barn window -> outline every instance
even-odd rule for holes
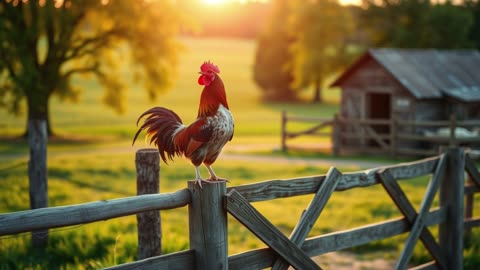
[[[395,104],[395,109],[409,109],[411,103],[409,99],[403,98],[397,98],[395,101],[394,106]]]

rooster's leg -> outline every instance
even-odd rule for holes
[[[209,172],[210,176],[207,180],[212,181],[224,181],[229,182],[228,180],[223,178],[219,178],[215,173],[211,167],[212,166],[206,165],[205,165]]]
[[[196,175],[195,180],[195,184],[197,184],[201,187],[199,188],[203,188],[202,185],[202,181],[206,181],[205,180],[201,178],[199,167],[200,166],[195,166],[195,171]]]

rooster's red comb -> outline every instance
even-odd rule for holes
[[[219,74],[220,72],[219,68],[211,62],[209,61],[207,61],[203,63],[200,68],[201,70],[201,72],[208,72],[206,71],[211,70],[216,73]]]

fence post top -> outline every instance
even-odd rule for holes
[[[140,149],[139,149],[135,152],[138,153],[158,153],[158,150],[155,148],[142,148]]]
[[[196,180],[189,180],[187,181],[188,185],[188,188],[191,189],[199,189],[200,191],[208,189],[217,188],[226,188],[226,181],[202,181],[205,183],[202,185],[202,189],[196,182]]]

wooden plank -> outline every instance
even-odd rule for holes
[[[410,222],[405,218],[397,218],[381,222],[338,232],[331,233],[307,239],[302,248],[303,249],[308,251],[309,256],[315,256],[327,253],[357,246],[398,235],[409,231],[410,227]],[[433,210],[426,216],[425,221],[426,226],[438,224],[445,221],[447,210],[445,209],[436,209],[438,210]]]
[[[270,200],[274,199],[312,194],[316,192],[325,178],[324,174],[323,175],[313,176],[296,178],[284,180],[272,180],[251,184],[231,187],[227,188],[227,192],[235,189],[250,202],[254,202]],[[357,172],[344,173],[337,186],[335,191],[341,191],[359,187],[366,187],[380,183],[375,174],[378,170],[388,169],[395,178],[400,180],[404,179],[413,178],[432,173],[435,169],[437,163],[441,156],[436,156],[412,162],[402,163],[394,165],[381,167]]]
[[[406,218],[395,218],[383,222],[327,234],[306,239],[302,248],[310,257],[316,256],[335,251],[350,248],[401,234],[409,231],[410,223]],[[259,269],[263,269],[271,266],[275,258],[275,252],[267,247],[229,256],[229,269],[242,270]],[[433,210],[426,215],[425,222],[426,226],[436,225],[445,221],[447,210],[443,208]]]
[[[320,215],[335,189],[341,176],[341,174],[336,168],[332,167],[329,170],[325,179],[304,213],[301,217],[299,223],[295,227],[292,232],[290,236],[290,240],[297,246],[301,247],[305,240],[305,239]],[[289,265],[285,260],[278,258],[272,266],[272,270],[287,269]]]
[[[452,139],[452,137],[440,136],[428,136],[416,134],[400,133],[396,136],[400,140],[420,141],[425,142],[438,143],[438,144],[450,142],[463,143],[473,143],[480,142],[480,138],[476,137],[466,138],[462,138],[456,137]]]
[[[396,181],[393,177],[388,170],[379,172],[378,174],[382,182],[382,184],[394,202],[405,217],[413,224],[417,216],[417,213]],[[442,251],[438,244],[436,243],[435,239],[431,233],[427,228],[423,227],[420,234],[420,238],[422,242],[435,260],[442,266],[442,269],[446,269],[446,264],[444,256]],[[398,261],[396,269],[402,269],[398,263],[405,263]]]
[[[275,251],[268,247],[266,248],[256,249],[229,256],[229,270],[244,270],[259,269],[263,269],[271,266],[274,262],[278,255]]]
[[[183,251],[145,259],[110,267],[104,269],[106,270],[196,270],[194,263],[195,257],[195,250],[187,250]]]
[[[416,243],[421,233],[425,228],[424,221],[423,221],[426,214],[429,210],[436,194],[440,186],[440,184],[444,176],[446,166],[443,158],[441,159],[433,176],[427,188],[424,198],[421,203],[419,211],[412,226],[411,231],[402,250],[397,266],[398,269],[403,269],[407,267],[409,261]]]
[[[317,176],[313,176],[296,178],[285,180],[270,180],[246,185],[236,186],[227,188],[227,193],[235,189],[250,202],[254,202],[270,200],[280,198],[290,197],[311,194],[318,190],[321,183],[325,178],[324,174]]]
[[[54,228],[100,221],[118,217],[131,215],[145,211],[170,209],[182,207],[191,202],[190,193],[187,188],[175,192],[169,193],[144,195],[117,199],[100,201],[81,204],[22,211],[0,215],[0,235],[4,235],[13,234],[35,230],[50,228]]]
[[[301,136],[318,137],[330,137],[332,133],[328,132],[310,132],[306,133],[306,131],[300,131],[298,132],[288,132],[284,135],[288,138],[291,139]]]
[[[464,187],[464,194],[467,195],[474,195],[472,194],[476,193],[480,192],[480,188],[479,188],[474,185],[468,185]]]
[[[445,143],[449,142],[449,138],[444,136],[428,136],[417,134],[399,133],[396,137],[400,140],[419,141],[426,142],[441,143]]]
[[[192,201],[188,206],[189,214],[189,235],[190,249],[195,250],[195,269],[228,269],[228,241],[227,214],[223,204],[224,196],[226,192],[226,181],[218,181],[205,184],[201,187],[194,181],[188,181],[188,187],[191,193]]]
[[[480,189],[480,173],[476,166],[475,162],[467,155],[465,158],[465,169],[469,176],[470,176],[470,180],[474,183],[476,187]]]
[[[155,256],[161,255],[161,226],[160,211],[147,211],[137,214],[137,228],[138,248],[137,257],[139,260]],[[135,162],[136,166],[136,171],[137,195],[154,194],[159,193],[160,165],[160,156],[157,149],[141,149],[136,152]]]
[[[471,229],[471,228],[480,226],[480,217],[471,217],[473,218],[468,218],[464,220],[464,225],[465,229]]]
[[[287,133],[287,137],[292,138],[294,138],[302,135],[315,134],[319,134],[315,132],[328,126],[331,126],[332,122],[330,121],[327,123],[322,123],[320,124],[303,131],[295,132],[291,132]],[[330,136],[330,133],[324,133],[325,135]]]
[[[384,142],[382,138],[377,134],[373,128],[369,126],[365,126],[365,129],[370,136],[372,136],[376,143],[378,143],[381,147],[383,149],[390,149],[388,144]],[[389,138],[391,136],[387,135],[385,135]]]
[[[400,120],[399,118],[398,123],[399,125],[404,126],[423,127],[444,127],[449,125],[449,121],[431,121],[405,120]]]
[[[323,122],[327,123],[332,121],[332,119],[330,118],[313,117],[299,116],[286,116],[286,117],[288,121],[297,122],[313,122],[317,123],[319,122]]]
[[[341,124],[347,124],[374,125],[389,125],[391,124],[391,120],[389,119],[363,119],[351,118],[347,118],[339,117],[339,121],[343,123]]]
[[[447,148],[446,153],[448,158],[445,179],[442,184],[440,192],[440,205],[448,208],[448,221],[439,225],[439,238],[444,254],[448,254],[447,260],[447,269],[463,269],[463,244],[464,222],[464,207],[463,209],[465,174],[464,170],[465,166],[465,155],[462,148]]]
[[[432,157],[412,162],[401,163],[394,165],[381,168],[383,170],[388,170],[391,175],[396,179],[399,180],[403,179],[414,178],[425,175],[430,174],[434,172],[440,159],[443,158],[443,154],[438,156]]]
[[[358,139],[362,138],[367,139],[374,139],[376,138],[384,140],[385,139],[390,139],[391,135],[389,134],[366,134],[362,135],[362,136],[357,133],[346,132],[342,132],[341,134],[342,138],[347,139]]]
[[[234,189],[225,196],[225,207],[229,213],[245,226],[261,240],[275,251],[297,269],[321,269],[318,265],[299,248],[294,244],[282,233],[262,215],[239,193]]]

